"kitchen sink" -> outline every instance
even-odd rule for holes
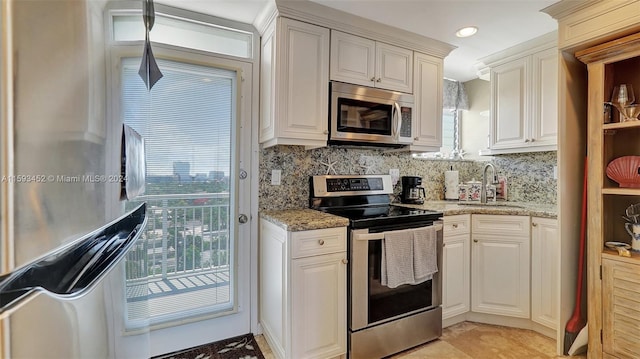
[[[461,205],[472,206],[483,207],[487,207],[508,208],[524,208],[524,206],[513,204],[506,203],[502,202],[490,202],[486,203],[474,202],[459,202],[456,204]]]

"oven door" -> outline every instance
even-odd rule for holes
[[[355,331],[410,315],[416,313],[439,307],[442,301],[442,288],[440,271],[442,267],[442,221],[436,221],[429,225],[437,225],[437,261],[439,271],[433,275],[432,279],[416,285],[403,285],[393,288],[382,285],[380,280],[381,268],[382,242],[385,231],[423,227],[425,224],[413,224],[400,228],[387,229],[383,228],[375,228],[352,230],[350,234],[350,306],[349,329]]]

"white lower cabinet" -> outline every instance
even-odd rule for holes
[[[472,215],[472,274],[471,283],[472,311],[475,312],[525,318],[530,318],[530,216],[494,215]]]
[[[468,312],[470,308],[470,233],[471,214],[464,215],[444,216],[443,245],[444,243],[443,254],[443,300],[442,309],[443,319],[447,319]]]
[[[559,310],[558,306],[559,302],[559,263],[558,254],[560,250],[560,242],[558,234],[557,223],[557,219],[540,218],[532,217],[531,222],[532,229],[531,238],[531,319],[536,322],[552,329],[557,330],[559,326]]]
[[[333,228],[295,232],[289,232],[271,222],[261,219],[260,223],[259,320],[266,338],[276,358],[331,358],[345,355],[347,331],[346,320],[346,270],[347,266],[346,245],[346,227]]]

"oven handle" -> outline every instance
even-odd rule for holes
[[[381,233],[363,234],[354,234],[353,237],[355,240],[364,241],[376,240],[380,240],[384,239],[384,233],[386,232],[379,232]],[[442,230],[443,226],[442,224],[434,224],[433,226],[435,227],[436,231],[438,231]]]

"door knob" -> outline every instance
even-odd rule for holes
[[[348,260],[347,259],[343,259],[341,260],[343,264],[347,264],[348,262]]]
[[[247,215],[243,214],[240,214],[238,218],[239,223],[244,224],[248,222],[248,218]]]

